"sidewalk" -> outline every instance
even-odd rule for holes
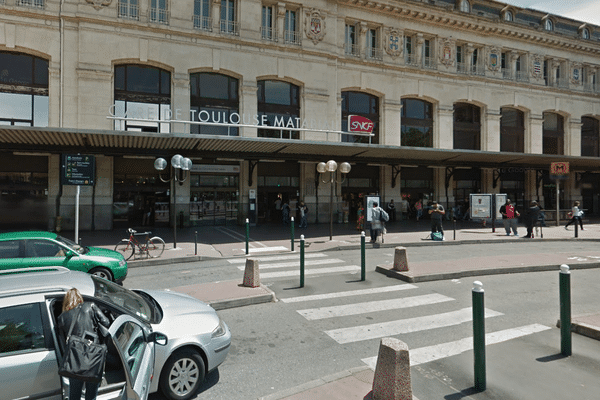
[[[502,226],[497,226],[494,233],[490,226],[484,227],[474,223],[453,224],[447,220],[444,224],[446,241],[440,242],[425,240],[429,232],[429,220],[419,223],[403,221],[388,225],[383,243],[370,244],[368,230],[366,234],[366,248],[385,248],[425,246],[448,246],[465,244],[537,240],[554,241],[600,241],[600,221],[588,221],[575,239],[573,227],[568,231],[562,226],[549,226],[542,228],[543,238],[528,239],[521,237],[526,234],[525,227],[519,227],[520,237],[507,236]],[[561,254],[508,255],[501,257],[466,257],[461,260],[447,260],[443,262],[422,262],[409,264],[409,271],[398,273],[398,278],[408,282],[419,282],[473,276],[535,271],[558,270],[559,264],[566,263],[573,269],[600,267],[600,250],[584,259],[572,260]],[[130,268],[233,257],[246,258],[245,226],[214,227],[181,228],[177,232],[177,247],[173,248],[172,229],[166,228],[153,229],[153,234],[162,237],[167,244],[165,252],[159,259],[137,259],[128,261]],[[333,375],[278,393],[264,397],[259,400],[290,400],[317,399],[340,400],[370,400],[373,376],[373,371],[367,368],[358,368]],[[275,294],[266,287],[250,288],[241,286],[242,276],[239,281],[215,282],[208,284],[184,286],[172,289],[195,296],[219,309],[276,301]],[[335,224],[330,241],[329,224],[320,224],[294,230],[294,251],[299,252],[300,234],[305,236],[305,252],[315,252],[339,249],[361,249],[361,236],[351,225]],[[274,223],[250,227],[249,256],[291,252],[291,228]],[[121,239],[125,237],[125,229],[110,231],[81,232],[82,244],[111,248]],[[600,313],[572,317],[572,331],[600,341]],[[70,237],[67,231],[63,236]]]

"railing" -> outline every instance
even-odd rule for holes
[[[503,80],[504,79],[509,80],[513,80],[513,76],[512,71],[510,68],[501,68]]]
[[[237,22],[226,20],[220,20],[220,31],[221,33],[239,36],[239,25]]]
[[[139,20],[139,7],[138,5],[120,1],[118,5],[118,16],[119,18],[135,20]]]
[[[377,60],[379,61],[383,60],[383,51],[381,48],[371,47],[367,47],[366,52],[366,57],[369,59]]]
[[[301,36],[300,32],[296,31],[286,30],[284,32],[284,44],[288,44],[300,46],[301,44]]]
[[[470,71],[471,75],[481,76],[485,76],[485,69],[482,65],[476,64],[478,65],[471,65]]]
[[[417,58],[416,55],[412,54],[406,54],[405,57],[405,65],[414,66],[419,66],[417,62]]]
[[[169,11],[164,9],[158,8],[150,8],[148,12],[148,19],[151,23],[155,23],[167,25],[169,24]]]
[[[569,83],[568,79],[562,78],[558,78],[554,85],[560,88],[569,88]]]
[[[360,49],[358,45],[349,43],[346,43],[345,46],[345,54],[351,56],[356,57],[360,57]]]
[[[469,68],[468,64],[464,63],[457,62],[456,65],[457,69],[457,73],[462,74],[468,75],[469,73]]]
[[[17,5],[25,7],[44,9],[45,7],[45,0],[17,0]],[[2,0],[2,4],[5,4],[4,0]]]
[[[516,73],[517,77],[517,81],[522,82],[529,82],[529,75],[527,71],[517,71]]]
[[[433,57],[424,57],[423,60],[423,67],[426,69],[437,69],[437,63],[435,58]]]
[[[195,15],[193,18],[194,28],[200,30],[212,32],[212,18],[208,17],[201,16]]]
[[[261,35],[261,39],[264,40],[269,41],[276,42],[278,41],[277,37],[277,33],[276,29],[268,27],[262,26],[261,25],[260,31]]]

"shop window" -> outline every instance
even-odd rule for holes
[[[454,143],[453,148],[457,149],[480,150],[480,135],[481,133],[480,108],[474,105],[463,103],[456,103],[454,106],[454,125],[453,129]]]
[[[48,60],[26,54],[7,52],[0,52],[0,83],[2,87],[0,94],[0,125],[48,127],[49,102],[48,91]]]
[[[239,83],[237,79],[222,74],[202,72],[190,74],[190,104],[192,112],[191,120],[196,121],[225,124],[226,123],[232,124],[243,123],[240,119],[239,110]],[[238,128],[225,126],[195,125],[191,125],[191,133],[213,135],[237,136],[239,133]]]
[[[525,130],[524,119],[524,113],[516,109],[510,108],[501,108],[500,131],[500,151],[507,152],[524,152],[524,134]]]
[[[115,67],[115,74],[114,78],[115,86],[115,116],[150,120],[159,119],[165,120],[170,119],[171,85],[171,76],[170,72],[154,67],[138,65],[123,65]],[[139,121],[125,121],[115,120],[115,130],[168,133],[170,129],[169,123],[163,123]]]
[[[154,23],[165,24],[165,25],[169,23],[169,17],[168,4],[167,0],[151,0],[150,11],[150,16],[149,20]]]
[[[581,133],[581,156],[600,157],[600,122],[598,119],[590,117],[582,117],[581,120],[582,124]]]
[[[290,126],[292,123],[295,128],[300,114],[300,87],[287,82],[271,80],[258,81],[258,110],[259,120],[262,121],[263,116],[266,116],[268,126]],[[298,131],[279,129],[258,129],[258,137],[264,137],[288,139],[300,139]]]
[[[118,16],[119,18],[135,20],[139,20],[139,5],[138,0],[118,0]]]
[[[210,17],[210,4],[209,0],[194,0],[194,17],[193,15],[194,28],[206,31],[212,31],[212,20]]]
[[[378,97],[365,93],[350,91],[342,92],[342,131],[348,132],[348,116],[355,115],[365,117],[373,122],[373,132],[374,136],[346,135],[342,135],[342,142],[371,143],[375,144],[379,143],[379,101]]]
[[[549,154],[564,155],[564,118],[558,114],[554,113],[543,113],[543,154]]]
[[[402,99],[401,126],[401,145],[415,147],[433,147],[433,104],[426,101],[415,99]]]

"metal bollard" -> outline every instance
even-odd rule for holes
[[[361,281],[365,281],[366,277],[366,267],[365,246],[365,233],[363,230],[361,233]]]
[[[291,250],[293,253],[294,249],[294,239],[295,235],[294,230],[294,217],[291,217],[291,224],[290,228],[291,232],[290,231],[291,237]]]
[[[249,253],[249,220],[247,217],[246,222],[246,237],[245,254],[248,255]]]
[[[300,242],[300,288],[304,288],[305,268],[305,242],[304,235],[301,235]]]
[[[570,269],[568,265],[564,264],[560,266],[559,282],[560,312],[561,346],[561,354],[564,356],[572,356],[571,326],[571,311],[570,288]]]
[[[195,231],[195,255],[199,254],[198,253],[198,233],[199,232]]]
[[[485,320],[484,297],[484,290],[480,281],[473,282],[472,297],[473,329],[474,368],[474,386],[476,390],[481,391],[486,390],[486,371],[485,348]]]

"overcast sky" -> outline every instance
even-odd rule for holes
[[[600,0],[500,0],[501,2],[524,8],[529,8],[554,14],[559,15],[600,26]]]

